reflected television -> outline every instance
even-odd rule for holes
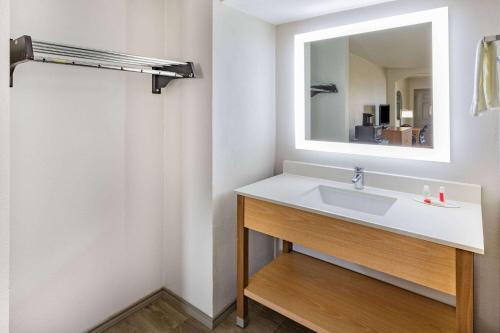
[[[388,104],[380,104],[379,107],[377,118],[378,122],[377,125],[389,125],[390,123],[390,105]]]

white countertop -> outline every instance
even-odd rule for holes
[[[369,187],[362,190],[366,193],[381,195],[398,199],[384,216],[378,216],[354,210],[329,205],[318,202],[308,202],[303,199],[303,195],[320,185],[328,186],[355,191],[352,184],[290,174],[281,174],[238,189],[236,193],[249,197],[311,212],[351,222],[445,245],[477,253],[484,254],[484,246],[481,205],[474,203],[453,201],[461,208],[444,208],[421,204],[415,201],[415,194]]]

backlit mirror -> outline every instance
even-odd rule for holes
[[[386,18],[297,35],[295,40],[296,80],[296,148],[369,155],[442,161],[449,161],[448,58],[447,8],[442,8]]]

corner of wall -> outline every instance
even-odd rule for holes
[[[212,1],[186,0],[166,0],[165,5],[165,57],[175,60],[193,61],[200,70],[199,77],[188,80],[179,80],[171,83],[165,93],[164,116],[164,196],[163,285],[168,289],[209,316],[213,315],[213,257],[212,152]]]
[[[213,218],[214,256],[214,311],[216,316],[236,299],[236,197],[234,190],[239,187],[273,175],[275,156],[275,109],[276,105],[275,92],[276,31],[275,26],[214,0],[213,42],[214,63],[213,92],[213,153],[213,199],[214,214]],[[274,247],[271,239],[261,234],[250,233],[250,271],[255,271],[272,259]]]
[[[10,93],[8,85],[9,75],[9,52],[8,41],[10,37],[10,17],[9,0],[0,0],[0,41],[4,41],[0,44],[0,141],[0,332],[9,332],[9,279],[10,233],[10,178],[9,174],[10,160],[10,120],[9,113]]]

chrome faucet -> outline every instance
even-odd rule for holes
[[[362,190],[364,187],[364,168],[360,167],[355,167],[354,170],[354,175],[352,179],[352,183],[354,184],[355,188],[355,189]]]

